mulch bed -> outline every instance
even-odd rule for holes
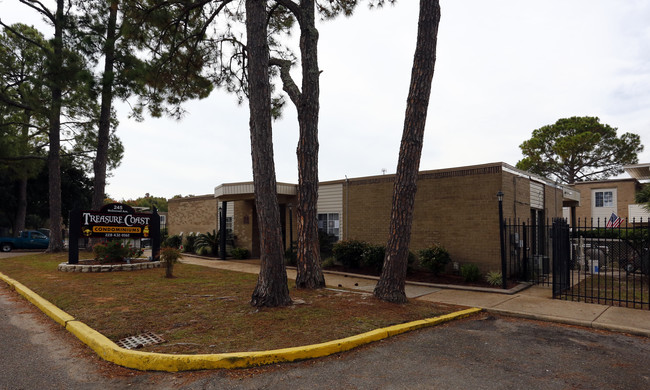
[[[466,282],[464,278],[460,275],[452,274],[441,274],[437,275],[425,270],[419,270],[415,271],[409,270],[406,277],[406,281],[438,284],[442,284],[488,288],[501,288],[498,286],[493,286],[483,279],[476,282]],[[329,271],[334,271],[373,276],[380,276],[380,272],[371,268],[350,268],[339,265],[326,267],[324,270]],[[519,284],[515,281],[507,280],[507,289],[515,287]]]

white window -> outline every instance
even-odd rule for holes
[[[617,206],[617,188],[599,188],[591,190],[591,217],[594,221],[594,223],[601,223],[603,226],[610,217],[612,213],[618,213]]]
[[[594,193],[595,197],[595,207],[600,207],[598,208],[607,207],[614,207],[613,192],[611,191],[597,191]]]
[[[339,237],[339,213],[324,213],[322,214],[318,214],[318,226],[319,230],[327,233],[334,236],[338,239]]]
[[[233,218],[232,216],[228,216],[227,218],[226,216],[226,229],[230,231],[234,230],[233,229]]]

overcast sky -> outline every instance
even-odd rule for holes
[[[639,157],[641,164],[650,162],[650,0],[555,0],[533,1],[501,0],[441,0],[442,16],[439,29],[436,65],[420,170],[430,170],[501,161],[514,165],[522,156],[518,146],[538,128],[569,116],[596,116],[619,131],[639,134],[646,149]],[[417,30],[418,0],[399,0],[396,5],[369,11],[364,1],[353,16],[320,23],[319,62],[321,73],[319,180],[323,181],[382,174],[382,169],[395,173]],[[210,194],[218,184],[252,180],[247,102],[238,107],[234,96],[218,89],[206,100],[186,103],[187,114],[181,121],[147,118],[141,124],[127,118],[128,107],[118,103],[120,119],[118,134],[126,148],[121,166],[112,173],[106,193],[117,200],[141,197],[146,193],[157,196]],[[298,128],[295,109],[289,101],[281,120],[274,122],[274,144],[277,181],[297,183],[296,151]],[[35,13],[14,0],[0,0],[0,14],[4,22],[33,21]]]

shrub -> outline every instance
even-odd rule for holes
[[[451,260],[450,256],[448,252],[445,248],[438,244],[435,244],[430,247],[423,249],[418,252],[420,260],[420,264],[426,269],[430,271],[435,275],[437,275],[444,270],[446,266]]]
[[[208,246],[203,246],[199,247],[196,247],[195,249],[195,253],[200,256],[208,256],[212,254],[213,253],[210,247]]]
[[[362,256],[365,249],[368,244],[362,241],[352,240],[340,241],[333,245],[333,253],[336,260],[346,267],[351,268],[359,268],[361,263]]]
[[[143,254],[142,249],[135,248],[128,244],[126,246],[123,242],[114,240],[116,241],[109,241],[105,243],[96,244],[93,248],[93,252],[95,256],[95,259],[101,263],[109,263],[122,262],[127,258],[136,258]]]
[[[178,235],[174,235],[167,237],[167,239],[163,242],[163,246],[166,247],[179,248],[182,244],[182,237]]]
[[[189,253],[193,253],[195,249],[195,244],[197,237],[195,234],[188,234],[185,238],[184,242],[183,251]]]
[[[247,259],[249,256],[249,252],[247,249],[243,248],[233,248],[231,251],[231,255],[233,258],[241,260],[242,259]]]
[[[378,271],[382,270],[385,254],[385,247],[381,245],[366,244],[366,246],[362,253],[361,266],[372,268]]]
[[[467,282],[476,282],[480,280],[481,276],[480,270],[476,264],[470,264],[465,264],[461,265],[460,270],[461,275],[465,280]]]
[[[489,272],[488,272],[485,278],[488,283],[493,286],[496,286],[501,287],[502,285],[502,272],[491,271]]]
[[[201,249],[205,248],[205,250],[208,250],[213,254],[217,255],[219,252],[219,247],[220,243],[218,234],[214,229],[212,233],[208,232],[197,235],[193,244],[195,249],[195,251]]]
[[[173,278],[173,266],[178,260],[181,256],[180,250],[176,248],[170,247],[165,247],[161,249],[160,255],[161,259],[165,264],[166,271],[165,278]]]
[[[318,234],[319,238],[319,245],[320,249],[321,257],[328,257],[332,255],[333,251],[333,246],[337,239],[337,237],[335,236],[319,230]]]
[[[327,268],[331,267],[335,265],[335,261],[334,257],[330,256],[331,257],[328,257],[323,260],[322,261],[322,268]]]

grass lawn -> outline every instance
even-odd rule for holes
[[[647,309],[650,304],[650,285],[647,277],[640,275],[628,275],[611,273],[602,275],[589,276],[564,293],[569,299],[593,303],[642,309]]]
[[[61,272],[56,269],[58,264],[67,261],[67,253],[57,254],[28,254],[20,257],[0,259],[0,272],[22,283],[66,312],[100,332],[113,341],[147,332],[153,332],[163,337],[167,342],[140,349],[144,351],[168,353],[213,353],[264,350],[313,344],[346,337],[382,327],[440,315],[456,311],[459,307],[411,300],[408,304],[396,305],[375,299],[372,295],[330,290],[304,290],[290,289],[294,305],[281,308],[253,308],[249,303],[258,276],[185,264],[174,265],[174,279],[164,278],[164,268],[125,272],[91,273],[75,273]]]

